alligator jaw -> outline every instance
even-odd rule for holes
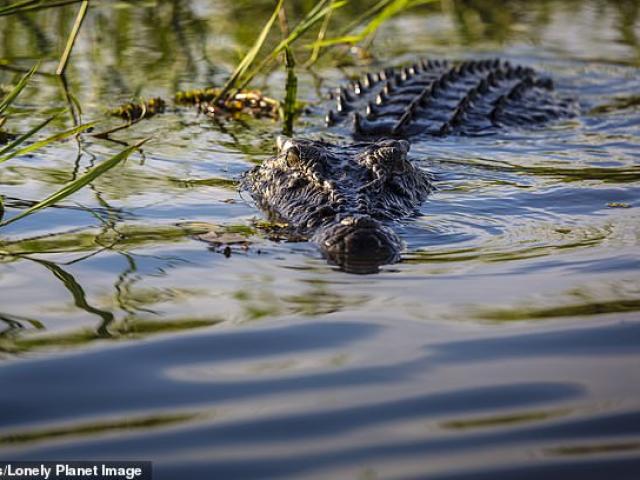
[[[339,219],[319,229],[312,238],[313,242],[317,244],[325,257],[332,263],[336,264],[344,271],[349,273],[364,274],[377,273],[381,265],[397,262],[400,258],[402,242],[395,232],[378,221],[367,215],[353,215]]]

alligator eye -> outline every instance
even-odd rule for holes
[[[285,152],[287,165],[292,167],[299,166],[301,162],[300,151],[297,147],[291,146]]]
[[[278,156],[284,156],[286,161],[287,165],[293,167],[300,164],[301,160],[301,152],[300,147],[298,143],[292,139],[280,136],[278,136],[276,141],[278,149]]]

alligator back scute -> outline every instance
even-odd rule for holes
[[[508,62],[497,60],[479,60],[452,64],[446,61],[423,61],[408,67],[384,70],[375,74],[368,73],[347,87],[341,87],[336,93],[336,109],[328,112],[326,120],[328,125],[352,123],[353,137],[367,139],[385,137],[404,138],[419,135],[447,135],[452,134],[473,135],[491,133],[505,127],[531,126],[573,116],[577,113],[575,101],[558,97],[551,79],[540,75],[530,67],[514,66]]]

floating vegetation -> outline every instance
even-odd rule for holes
[[[277,242],[282,241],[294,242],[301,241],[306,241],[307,237],[299,234],[292,229],[289,224],[263,220],[255,220],[253,224],[255,228],[263,233],[268,240]]]
[[[221,89],[213,87],[209,88],[201,89],[195,89],[184,91],[180,91],[176,93],[174,99],[177,104],[183,104],[196,105],[214,100],[220,93]]]
[[[227,226],[215,225],[193,222],[186,224],[191,228],[197,228],[201,226],[207,226],[207,232],[194,235],[195,239],[208,243],[210,246],[211,250],[221,253],[226,257],[230,257],[233,251],[242,251],[246,252],[249,248],[252,242],[250,238],[255,232],[250,228],[243,225],[231,225]]]
[[[212,177],[213,178],[195,179],[178,179],[170,178],[169,181],[173,184],[183,187],[189,188],[199,186],[210,186],[228,189],[234,191],[236,191],[238,187],[238,184],[235,180],[222,178]]]
[[[178,92],[175,96],[175,102],[178,104],[197,106],[200,111],[211,116],[234,116],[242,114],[248,114],[257,118],[272,118],[277,119],[279,115],[280,103],[276,100],[264,95],[258,90],[240,90],[225,99],[215,101],[220,95],[223,89],[214,87],[203,89],[196,89]]]
[[[143,100],[139,102],[133,102],[127,103],[115,109],[109,111],[109,115],[122,118],[130,122],[138,121],[144,118],[150,118],[158,114],[164,113],[166,108],[166,103],[161,97],[157,97],[147,100]]]
[[[278,101],[265,96],[258,90],[241,90],[223,100],[217,100],[206,101],[198,104],[199,110],[209,116],[216,117],[223,116],[235,116],[245,114],[251,115],[256,118],[269,118],[278,119],[280,105]]]

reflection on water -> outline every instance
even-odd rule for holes
[[[154,460],[158,478],[233,478],[492,479],[533,478],[636,479],[638,474],[640,325],[635,319],[640,308],[639,260],[640,129],[640,31],[638,2],[456,0],[424,4],[390,20],[363,50],[340,49],[322,56],[312,72],[298,69],[299,94],[307,109],[294,128],[300,136],[322,131],[322,99],[328,89],[364,71],[432,55],[461,58],[498,56],[548,72],[562,93],[579,99],[582,114],[575,119],[536,131],[511,131],[483,138],[436,138],[412,145],[412,160],[433,174],[437,188],[416,218],[397,226],[407,244],[402,263],[383,267],[375,276],[348,275],[327,264],[312,245],[290,240],[235,189],[241,173],[270,155],[281,125],[271,120],[210,121],[189,108],[175,108],[113,135],[120,142],[155,136],[142,156],[133,157],[63,203],[1,230],[0,255],[0,454],[3,458],[50,459],[142,458]],[[53,77],[39,74],[14,106],[8,127],[19,132],[32,127],[43,112],[78,100],[85,122],[136,96],[172,98],[176,90],[221,83],[256,35],[256,19],[267,19],[274,2],[165,0],[151,3],[99,2],[92,6],[68,69],[67,88]],[[86,136],[1,165],[0,180],[6,219],[118,151],[118,144]],[[78,6],[0,18],[0,86],[12,85],[37,57],[44,58],[42,71],[53,71]],[[332,16],[337,31],[344,28],[370,4],[353,0]],[[277,69],[257,85],[273,98],[283,98],[285,74]],[[290,20],[301,17],[314,2],[287,2]],[[52,121],[52,132],[71,126],[71,114]],[[100,130],[116,126],[116,119],[106,119]]]

